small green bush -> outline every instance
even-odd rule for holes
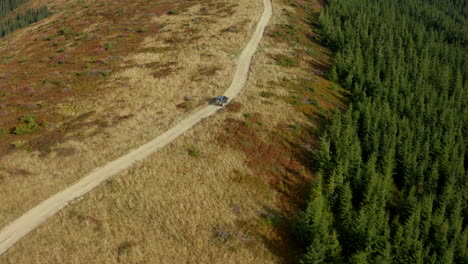
[[[15,141],[11,143],[15,149],[18,149],[24,146],[25,142],[23,141]]]
[[[193,146],[189,148],[188,151],[188,155],[192,157],[197,158],[200,156],[200,153],[198,149]]]
[[[181,13],[177,10],[171,9],[173,10],[169,10],[167,13],[167,14],[172,15],[178,14]]]
[[[124,255],[128,253],[132,246],[132,243],[127,241],[126,241],[122,243],[121,243],[118,248],[118,255],[120,256]]]
[[[68,36],[72,34],[73,33],[71,29],[69,28],[63,28],[59,31],[60,35]]]
[[[7,133],[6,134],[6,129],[2,127],[0,127],[0,137],[2,137],[6,135]]]
[[[289,57],[285,56],[282,56],[277,59],[277,64],[281,66],[288,67],[295,67],[299,66],[299,62],[294,58]]]
[[[12,130],[13,134],[18,135],[22,135],[31,133],[38,129],[40,127],[38,123],[36,123],[37,116],[33,115],[26,115],[22,117],[21,117],[19,121],[21,122]]]
[[[253,114],[251,113],[246,113],[242,115],[246,118],[249,118],[253,117]]]
[[[260,91],[260,96],[266,98],[274,97],[276,95],[272,92],[266,91],[262,91],[261,93]]]
[[[64,84],[64,80],[62,79],[47,79],[43,81],[43,84],[53,84],[57,86],[63,86]]]
[[[279,38],[285,35],[280,31],[274,31],[271,35],[271,37],[275,38]]]
[[[312,105],[317,106],[319,105],[317,104],[319,104],[317,99],[315,98],[309,100]]]
[[[301,129],[300,125],[294,124],[293,124],[288,127],[292,129],[292,130],[297,132],[298,131]]]
[[[109,51],[113,49],[114,48],[114,44],[112,43],[106,43],[105,46],[106,51]]]

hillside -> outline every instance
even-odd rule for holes
[[[11,133],[1,139],[6,151],[0,161],[4,177],[2,185],[2,209],[8,212],[14,210],[16,215],[73,182],[92,169],[127,152],[160,134],[210,97],[227,87],[232,78],[235,54],[245,43],[253,26],[247,20],[251,11],[260,8],[248,8],[250,4],[241,8],[234,17],[228,15],[229,5],[214,6],[204,1],[205,6],[195,6],[190,10],[185,4],[195,5],[195,1],[183,2],[152,2],[153,7],[147,10],[148,14],[160,14],[147,16],[141,11],[127,14],[138,21],[120,20],[115,22],[106,14],[96,14],[95,20],[82,21],[78,19],[86,2],[78,1],[75,6],[70,3],[64,6],[70,9],[48,18],[30,28],[21,29],[1,40],[6,49],[16,47],[12,52],[16,55],[1,65],[4,78],[2,90],[11,89],[2,103],[2,122],[7,131],[21,125],[20,117],[28,115],[38,116],[34,123],[40,124],[33,132],[18,135]],[[90,1],[90,12],[103,12],[102,5],[107,2]],[[77,23],[91,23],[87,28],[64,24],[62,20]],[[176,107],[184,102],[186,95],[195,98],[186,107]],[[109,7],[111,13],[123,7],[116,3]],[[18,189],[30,193],[18,200]],[[65,36],[60,33],[62,28],[69,28],[72,33]],[[68,57],[65,62],[53,64],[56,58]],[[239,32],[231,33],[223,30],[236,26]],[[44,32],[37,31],[42,25],[49,23],[57,25],[44,27]],[[0,223],[6,224],[11,218],[5,214]],[[200,14],[200,9],[209,11],[218,15]],[[95,36],[88,40],[80,39],[86,34]],[[78,28],[84,31],[81,37],[75,35]],[[65,18],[68,12],[75,15],[75,19]],[[112,50],[107,44],[115,40]],[[133,2],[135,10],[140,2]],[[166,14],[171,10],[179,10],[172,14]],[[51,35],[55,39],[51,42],[47,40]],[[58,52],[64,46],[68,51]],[[119,34],[125,34],[125,38],[118,38]],[[211,36],[220,32],[219,38]],[[162,32],[156,33],[164,25]],[[130,3],[120,3],[125,6]]]
[[[57,214],[0,257],[2,263],[46,263],[63,262],[82,263],[151,262],[270,263],[293,260],[296,252],[288,224],[303,201],[306,184],[313,176],[309,162],[316,136],[333,108],[344,109],[341,88],[322,78],[329,61],[329,52],[316,43],[318,37],[309,26],[309,11],[318,16],[319,3],[299,1],[273,1],[274,15],[252,63],[248,83],[240,97],[213,118],[207,119],[191,131],[136,166],[110,180]],[[9,133],[1,138],[2,146],[0,198],[3,226],[43,200],[73,183],[95,168],[122,155],[162,133],[192,112],[205,105],[207,99],[224,91],[232,79],[236,58],[251,35],[262,9],[262,1],[77,1],[57,2],[50,8],[54,14],[38,23],[10,34],[0,41],[0,48],[8,54],[0,64],[4,89],[16,89],[4,94],[2,125]],[[22,124],[35,124],[33,131],[23,134],[11,133]],[[21,116],[36,115],[34,122],[21,122]]]

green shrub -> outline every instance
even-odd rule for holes
[[[200,156],[200,152],[199,151],[196,147],[193,146],[189,148],[188,151],[189,156],[196,158],[198,158]]]
[[[71,29],[69,28],[63,28],[59,31],[60,35],[68,36],[72,34],[73,33]]]
[[[246,118],[249,118],[253,117],[253,114],[251,113],[246,113],[242,115]]]
[[[299,66],[299,62],[294,58],[289,57],[285,56],[280,56],[282,57],[277,58],[277,64],[281,66],[288,67],[295,67]]]
[[[301,129],[300,125],[296,124],[293,124],[289,126],[289,128],[296,132],[297,132]]]
[[[48,84],[53,84],[57,86],[59,86],[59,87],[64,85],[64,80],[62,79],[47,79],[43,81],[43,84],[47,85]]]
[[[15,141],[11,143],[15,149],[18,149],[24,146],[25,142],[23,141]]]
[[[284,34],[280,31],[274,31],[271,35],[271,37],[275,38],[279,38],[283,36]]]
[[[167,13],[167,14],[172,15],[178,14],[181,13],[177,10],[172,9],[174,10],[169,10]]]
[[[50,41],[54,39],[56,36],[57,35],[50,35],[44,39],[47,41]]]
[[[121,243],[118,248],[118,255],[120,256],[124,255],[128,253],[132,246],[132,243],[127,241],[126,241],[122,243]]]
[[[0,137],[2,137],[6,135],[7,133],[6,134],[6,129],[2,127],[0,127]]]
[[[309,100],[312,105],[317,106],[319,105],[317,104],[319,104],[317,99],[315,98]]]
[[[21,122],[12,130],[13,134],[18,135],[22,135],[31,133],[38,129],[40,127],[38,123],[36,123],[37,116],[33,115],[26,115],[22,117],[21,117],[19,121]]]
[[[114,48],[114,44],[112,43],[106,43],[105,46],[106,51],[109,51],[113,49]]]
[[[266,91],[262,91],[261,93],[260,91],[260,96],[265,98],[269,98],[274,96],[276,95],[272,92]]]

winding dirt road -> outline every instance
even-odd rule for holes
[[[125,155],[101,167],[95,169],[89,174],[75,184],[45,200],[9,224],[0,231],[0,255],[5,252],[23,237],[33,230],[49,218],[68,205],[71,201],[84,195],[109,178],[131,167],[135,163],[144,159],[169,143],[190,129],[195,125],[204,119],[216,113],[220,107],[210,105],[192,114],[182,121],[158,137]],[[231,100],[237,96],[245,85],[247,81],[250,64],[272,14],[272,8],[270,0],[263,0],[264,4],[264,9],[253,36],[242,52],[238,59],[235,74],[231,84],[224,94]]]

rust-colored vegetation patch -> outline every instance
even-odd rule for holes
[[[298,187],[312,178],[312,174],[309,173],[307,169],[308,164],[303,164],[307,159],[306,155],[311,155],[307,149],[310,142],[314,142],[313,135],[301,128],[294,125],[285,125],[271,130],[264,128],[261,115],[257,114],[245,114],[245,120],[242,121],[231,118],[225,120],[225,132],[219,135],[218,140],[221,144],[225,144],[235,149],[243,151],[247,156],[245,164],[256,172],[256,176],[267,180],[274,189],[283,194],[282,200],[286,209],[284,213],[288,217],[298,208],[294,208],[299,202],[302,195],[301,191]]]
[[[246,156],[244,163],[253,174],[233,172],[232,181],[243,186],[251,186],[259,192],[257,196],[262,197],[261,190],[272,188],[280,194],[277,201],[281,206],[281,212],[261,212],[260,220],[267,222],[273,229],[265,228],[253,221],[245,221],[238,223],[240,229],[247,227],[257,232],[274,254],[280,257],[287,263],[293,263],[296,249],[292,238],[291,221],[307,199],[308,183],[314,178],[312,154],[319,134],[328,117],[335,111],[345,110],[345,101],[342,88],[327,80],[325,75],[330,64],[330,51],[320,45],[320,37],[312,26],[312,21],[317,17],[321,2],[315,1],[287,0],[284,5],[288,8],[279,8],[283,18],[280,24],[272,24],[266,33],[269,42],[274,48],[265,48],[267,61],[276,67],[277,76],[269,76],[252,97],[251,103],[259,105],[255,107],[241,107],[232,104],[226,109],[233,113],[242,113],[242,117],[232,115],[224,121],[224,131],[218,135],[218,142],[224,146],[241,151]],[[271,121],[263,117],[278,110],[278,120],[283,120],[271,126]],[[257,110],[251,113],[241,111],[252,108]]]
[[[230,103],[227,107],[227,110],[230,112],[235,112],[235,113],[240,111],[242,109],[243,105],[239,102],[234,102]]]
[[[113,73],[128,67],[123,61],[124,56],[141,51],[141,43],[147,36],[157,34],[162,26],[151,22],[153,18],[174,9],[182,11],[188,7],[194,5],[197,1],[93,1],[91,0],[65,3],[56,1],[31,1],[20,8],[26,8],[46,3],[56,14],[27,28],[19,30],[0,40],[0,155],[11,149],[11,143],[19,140],[26,141],[42,133],[50,134],[49,130],[53,129],[55,125],[66,121],[74,117],[61,111],[61,104],[73,101],[99,97],[106,93],[106,79]],[[34,113],[42,122],[52,124],[39,132],[19,137],[9,133],[21,116]],[[157,78],[166,76],[177,71],[177,66],[172,64],[162,65],[142,65],[154,70],[153,77]],[[55,142],[58,134],[63,132],[54,132],[51,140]],[[38,139],[30,144],[36,146]]]
[[[230,4],[222,2],[218,2],[220,3],[212,3],[207,7],[217,9],[216,13],[216,16],[221,17],[227,17],[232,16],[235,12],[235,8],[238,7],[238,4]]]
[[[168,76],[174,73],[180,68],[175,66],[178,64],[174,62],[171,62],[169,63],[162,64],[150,65],[148,68],[154,69],[156,71],[152,73],[152,76],[155,78],[160,78]]]
[[[204,67],[199,70],[199,74],[203,76],[210,76],[216,74],[222,68],[219,66],[210,66],[208,67]]]
[[[293,242],[291,238],[290,229],[286,220],[291,218],[302,204],[307,190],[307,184],[313,177],[309,163],[312,147],[316,138],[308,130],[293,124],[291,125],[283,124],[271,130],[265,128],[261,114],[252,114],[246,113],[243,121],[231,118],[225,119],[225,130],[217,137],[220,144],[239,150],[245,153],[247,157],[243,163],[255,172],[252,176],[234,172],[232,181],[241,185],[247,185],[255,189],[261,195],[263,189],[273,188],[280,194],[278,203],[282,204],[282,212],[268,213],[262,212],[260,216],[262,220],[272,224],[276,228],[272,231],[248,221],[237,224],[242,227],[257,231],[259,235],[263,232],[267,232],[269,238],[265,240],[271,251],[284,258],[291,260],[295,252],[290,248]]]

